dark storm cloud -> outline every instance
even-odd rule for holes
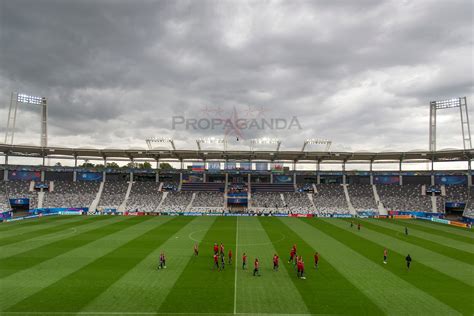
[[[241,116],[249,106],[267,108],[266,117],[297,116],[303,128],[299,131],[255,131],[248,136],[275,136],[284,139],[284,148],[298,148],[305,137],[327,137],[341,148],[364,149],[407,149],[427,147],[428,101],[466,95],[472,101],[473,93],[473,5],[468,1],[202,1],[21,1],[1,0],[0,95],[2,102],[0,116],[5,118],[10,91],[20,91],[47,96],[49,101],[50,144],[143,147],[143,138],[149,136],[172,136],[182,141],[206,135],[223,136],[223,130],[171,130],[171,116],[200,117],[205,106],[220,106],[227,117],[235,107]],[[452,112],[444,125],[439,147],[460,147],[458,112]],[[36,129],[23,128],[18,134],[19,142],[34,142]],[[37,110],[25,106],[23,120],[34,119]],[[189,140],[187,147],[195,146]]]

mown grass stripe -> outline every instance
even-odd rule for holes
[[[66,252],[70,251],[75,248],[83,246],[109,233],[117,231],[126,227],[132,223],[136,224],[143,220],[141,219],[119,218],[118,222],[114,221],[110,224],[105,217],[100,219],[93,219],[104,224],[105,225],[99,225],[96,229],[78,234],[22,253],[6,258],[0,260],[0,278],[4,278],[20,271],[34,266],[44,261],[48,260]]]
[[[392,220],[389,222],[404,227],[409,227],[409,234],[412,229],[414,229],[418,231],[422,231],[426,233],[433,234],[454,240],[470,244],[472,245],[474,242],[474,238],[471,238],[450,232],[434,227],[423,225],[419,225],[415,223],[423,220],[419,220],[414,219],[412,220]],[[382,220],[384,219],[379,219]]]
[[[145,258],[110,287],[81,310],[81,312],[92,312],[96,311],[115,312],[152,312],[157,311],[167,295],[171,291],[182,272],[190,260],[195,260],[193,253],[193,246],[196,242],[200,242],[207,231],[215,221],[215,217],[206,216],[204,217],[199,217],[190,222],[168,239],[165,243],[158,247]],[[157,266],[159,255],[163,249],[167,257],[167,270],[157,271]],[[131,288],[138,290],[130,291]],[[142,303],[147,301],[147,305]]]
[[[443,246],[447,246],[451,248],[463,251],[474,255],[474,242],[467,242],[446,238],[441,234],[440,236],[436,233],[429,233],[419,230],[415,228],[408,228],[408,236],[414,236]],[[367,219],[366,221],[370,223],[375,224],[380,226],[397,231],[398,229],[404,235],[404,228],[406,225],[397,224],[390,220],[384,219]]]
[[[414,258],[411,271],[407,272],[405,266],[405,261],[406,251],[401,252],[399,247],[396,246],[397,240],[393,243],[387,242],[387,238],[379,239],[377,235],[373,234],[369,231],[358,231],[354,228],[350,228],[344,220],[324,220],[317,224],[318,228],[327,234],[329,234],[342,243],[375,263],[425,292],[463,314],[471,316],[474,312],[474,302],[472,298],[474,294],[474,288],[465,284],[423,264],[424,260],[420,254],[410,251],[410,255]],[[385,246],[389,250],[388,264],[383,264],[383,250]],[[459,304],[461,300],[465,304]]]
[[[63,216],[55,215],[53,216],[46,216],[42,217],[23,220],[12,222],[6,222],[0,223],[0,237],[3,237],[3,234],[17,230],[40,229],[42,225],[51,223],[58,222],[65,220],[70,220],[71,218],[75,218],[78,216]]]
[[[287,218],[282,220],[288,226],[315,248],[319,249],[322,256],[336,269],[357,288],[361,291],[386,314],[391,315],[424,315],[435,312],[441,315],[456,315],[460,313],[422,291],[376,264],[334,238],[318,229],[319,219],[299,219]],[[340,297],[341,301],[345,298]]]
[[[236,219],[227,217],[218,217],[207,232],[200,244],[200,253],[199,257],[189,262],[174,286],[158,310],[161,313],[192,313],[196,312],[205,313],[233,313],[234,270],[228,267],[223,271],[219,272],[213,269],[212,247],[215,242],[219,243],[222,242],[228,251],[231,246],[235,250],[235,239]]]
[[[76,236],[80,233],[92,230],[107,224],[106,222],[114,222],[123,220],[117,217],[103,217],[104,221],[100,220],[100,219],[88,221],[85,225],[75,226],[69,229],[64,230],[54,233],[32,239],[25,240],[20,242],[7,245],[3,246],[0,246],[0,260],[5,258],[14,256],[21,253],[59,241],[69,237]]]
[[[46,261],[1,280],[2,286],[5,290],[0,297],[0,308],[4,310],[10,307],[67,276],[124,244],[136,237],[169,221],[170,217],[156,217],[148,220],[139,219],[127,220],[128,225],[119,230],[110,230],[102,235],[95,235],[96,240],[81,247],[75,248],[56,257]],[[121,220],[126,219],[123,217],[112,217],[116,220]],[[84,288],[87,288],[88,284],[84,284]]]
[[[95,219],[89,217],[84,217],[84,219],[79,221],[60,221],[60,224],[46,227],[35,231],[26,231],[20,234],[7,237],[0,239],[0,244],[2,246],[11,244],[39,237],[54,233],[74,227],[87,224],[90,221]]]
[[[310,312],[304,302],[292,279],[296,278],[294,271],[290,271],[290,275],[283,266],[278,272],[273,271],[273,264],[272,259],[276,251],[266,231],[264,230],[260,221],[257,217],[243,217],[237,218],[239,239],[237,246],[240,257],[245,251],[248,257],[248,269],[242,271],[241,262],[241,258],[236,258],[237,277],[236,300],[236,313],[269,313],[278,314],[291,312],[302,314]],[[255,258],[259,259],[261,277],[253,277],[253,265]],[[281,264],[282,266],[285,259],[282,258]],[[287,308],[291,305],[291,309]]]
[[[148,255],[148,254],[161,245],[171,236],[183,227],[187,223],[193,219],[189,217],[177,217],[162,225],[147,231],[73,273],[20,302],[10,308],[9,311],[29,311],[60,312],[64,311],[69,312],[75,312],[79,311],[92,300],[103,292],[111,285]],[[60,298],[60,300],[44,300],[45,297]],[[84,284],[89,285],[84,289]]]
[[[474,264],[474,254],[447,246],[438,244],[439,243],[434,242],[414,236],[410,235],[406,236],[403,232],[386,227],[381,227],[381,223],[375,223],[368,220],[362,220],[363,225],[362,229],[367,228],[384,234],[392,237],[430,250],[465,263],[470,264]]]
[[[362,236],[367,236],[368,239],[383,246],[387,246],[401,253],[410,253],[413,258],[418,260],[422,258],[424,264],[436,270],[440,273],[445,273],[448,277],[456,279],[470,286],[474,286],[474,280],[472,276],[474,273],[474,266],[465,263],[436,252],[432,251],[421,246],[415,245],[407,241],[401,241],[398,239],[366,227],[364,221],[362,230],[357,232]],[[350,227],[348,221],[341,220],[340,222],[336,221],[337,225],[343,228],[344,222],[347,227]]]
[[[304,240],[281,221],[276,218],[262,218],[260,221],[267,234],[272,241],[281,258],[281,267],[288,271],[292,281],[300,294],[309,310],[313,314],[352,314],[356,315],[367,314],[381,314],[382,312],[372,301],[353,285],[330,264],[325,258],[324,253],[321,257],[318,270],[315,270],[313,256],[316,251],[321,249],[312,247]],[[298,253],[304,257],[307,280],[296,279],[296,273],[292,264],[287,263],[290,250],[294,243],[297,245]],[[341,305],[341,297],[345,301]]]
[[[474,231],[471,229],[464,228],[435,222],[424,220],[416,220],[412,222],[415,226],[416,225],[427,227],[431,227],[438,230],[444,231],[448,233],[466,237],[472,239],[474,239]]]

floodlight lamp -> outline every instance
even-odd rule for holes
[[[41,97],[33,96],[21,93],[17,95],[17,102],[30,104],[34,104],[41,105],[43,100],[43,98]]]

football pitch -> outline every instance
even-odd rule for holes
[[[177,217],[63,216],[0,224],[0,315],[166,315],[282,314],[421,315],[474,315],[474,233],[465,229],[416,220],[363,219],[353,221],[362,225],[360,230],[350,225],[350,219],[292,218],[274,217]],[[224,243],[226,256],[225,270],[213,270],[213,243]],[[305,279],[298,278],[295,268],[288,260],[293,243],[305,262]],[[166,255],[166,269],[157,269],[161,251]],[[273,272],[272,256],[280,255],[280,269]],[[254,258],[260,260],[260,276],[253,276]],[[316,251],[320,254],[319,267],[315,270],[312,257]],[[241,261],[244,252],[248,257],[248,267],[243,271]],[[405,258],[409,253],[413,259],[410,269],[406,267]],[[228,265],[227,256],[229,249],[233,252],[233,263]],[[199,243],[199,256],[193,256],[193,245]],[[383,261],[384,247],[389,251],[387,265]]]

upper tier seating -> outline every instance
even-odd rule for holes
[[[216,182],[213,182],[209,183],[183,183],[181,189],[181,191],[200,191],[213,192],[211,191],[218,192],[223,192],[225,187],[225,183]]]
[[[279,184],[273,183],[275,184],[267,183],[253,183],[252,182],[251,187],[252,192],[294,192],[295,190],[294,186],[291,182],[291,184]]]

